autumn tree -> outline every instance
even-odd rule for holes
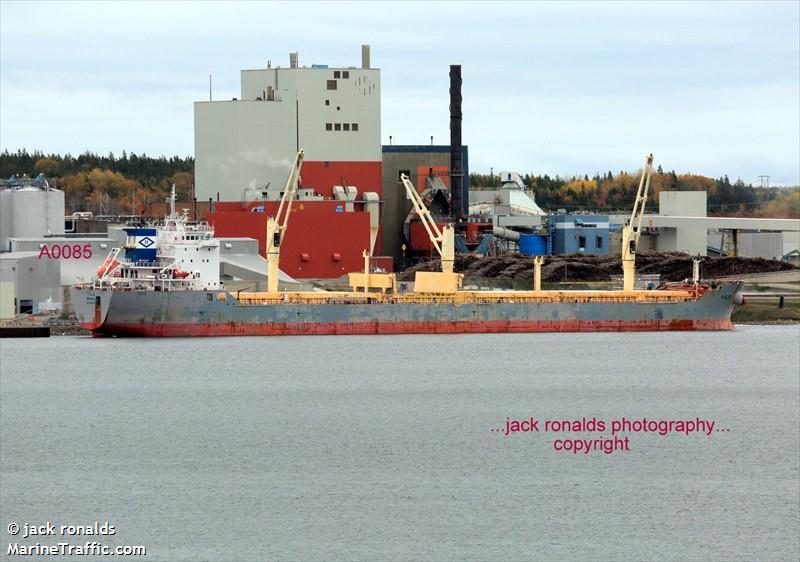
[[[39,158],[34,165],[34,171],[36,174],[40,174],[46,177],[52,177],[57,175],[59,168],[59,163],[55,160],[51,158]]]

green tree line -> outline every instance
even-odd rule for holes
[[[179,201],[190,201],[194,177],[194,159],[190,157],[155,157],[123,151],[119,156],[112,153],[103,156],[89,152],[76,156],[28,152],[23,149],[16,152],[3,151],[0,155],[0,178],[42,175],[54,179],[55,186],[65,191],[67,212],[86,210],[106,214],[131,213],[147,213],[151,204],[164,202],[171,184],[175,184]],[[757,188],[739,179],[733,182],[726,176],[716,179],[694,174],[678,174],[674,171],[665,172],[660,166],[651,181],[651,196],[648,201],[648,210],[657,210],[659,192],[666,190],[706,190],[709,214],[746,214],[752,216],[800,218],[800,190],[780,188]],[[588,210],[603,212],[629,210],[633,204],[639,180],[638,174],[621,171],[615,174],[610,171],[606,173],[573,177],[526,174],[521,177],[526,186],[533,191],[537,203],[544,209],[553,211],[563,208],[569,211]],[[470,177],[471,188],[498,187],[502,184],[498,175],[472,173]]]
[[[6,150],[0,153],[0,177],[7,178],[13,175],[26,175],[31,176],[41,174],[47,177],[61,177],[95,169],[107,170],[120,173],[145,185],[157,182],[178,172],[186,172],[193,173],[194,165],[194,158],[190,156],[182,157],[174,156],[170,158],[148,156],[143,153],[139,155],[124,151],[118,157],[113,153],[103,156],[88,151],[78,156],[49,154],[36,151],[30,154],[25,149],[12,153]]]
[[[665,172],[660,167],[652,177],[647,205],[648,210],[655,211],[658,206],[658,193],[662,191],[707,191],[707,209],[709,214],[746,214],[751,216],[800,217],[800,195],[797,188],[756,188],[751,184],[745,184],[740,178],[732,183],[727,175],[716,179],[694,174],[678,174],[674,171]],[[554,210],[560,208],[568,210],[625,211],[631,209],[637,193],[640,175],[622,171],[614,174],[610,171],[605,174],[596,173],[592,176],[567,177],[525,174],[522,178],[524,185],[533,191],[537,204],[544,209]],[[501,187],[502,183],[499,176],[487,174],[470,174],[471,188]]]
[[[176,193],[179,201],[189,201],[193,184],[194,159],[190,157],[155,157],[123,151],[119,157],[110,152],[106,157],[88,152],[77,156],[49,154],[38,152],[29,153],[24,149],[13,153],[6,151],[0,152],[0,177],[4,178],[42,175],[54,181],[54,186],[65,192],[67,212],[90,211],[101,214],[146,213],[151,204],[164,202],[172,184],[176,184]]]

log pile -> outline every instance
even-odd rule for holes
[[[575,254],[571,255],[547,257],[542,268],[542,280],[548,282],[607,281],[613,276],[623,275],[619,256],[591,256]],[[455,270],[470,278],[518,279],[525,280],[533,278],[532,257],[519,254],[509,254],[504,256],[482,257],[471,255],[456,255]],[[703,259],[701,266],[702,277],[708,279],[730,276],[791,270],[797,267],[785,262],[758,258],[708,257]],[[636,267],[638,275],[661,274],[661,281],[679,281],[692,277],[692,257],[686,254],[674,252],[670,253],[645,252],[637,254]],[[398,274],[398,279],[402,281],[413,281],[415,271],[439,271],[439,260],[434,260],[415,265]]]

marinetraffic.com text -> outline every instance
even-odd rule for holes
[[[661,437],[678,436],[686,437],[695,436],[711,438],[714,433],[731,431],[720,427],[715,420],[700,417],[675,419],[628,418],[624,417],[609,420],[584,417],[577,419],[542,419],[531,417],[516,419],[507,416],[501,428],[492,428],[491,432],[496,433],[506,438],[533,433],[545,433],[553,436],[552,445],[553,450],[566,453],[587,455],[591,453],[611,454],[620,451],[627,452],[631,450],[631,435],[649,434]],[[585,435],[574,435],[579,432]]]

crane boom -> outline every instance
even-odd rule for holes
[[[406,190],[408,196],[412,202],[412,206],[422,222],[429,236],[431,243],[439,254],[441,259],[442,271],[446,273],[453,273],[454,264],[455,244],[454,230],[451,224],[447,224],[443,230],[439,228],[424,203],[420,195],[409,179],[405,174],[401,174],[400,178]]]
[[[297,153],[289,173],[275,217],[270,216],[267,220],[267,232],[266,249],[268,264],[267,280],[269,293],[278,293],[278,285],[280,250],[281,241],[287,229],[292,203],[298,187],[304,152],[301,148]]]
[[[647,200],[650,182],[653,171],[653,163],[654,157],[652,153],[647,156],[645,166],[639,184],[630,219],[623,229],[621,254],[623,273],[623,291],[633,291],[635,286],[635,256],[641,234],[641,226]]]

